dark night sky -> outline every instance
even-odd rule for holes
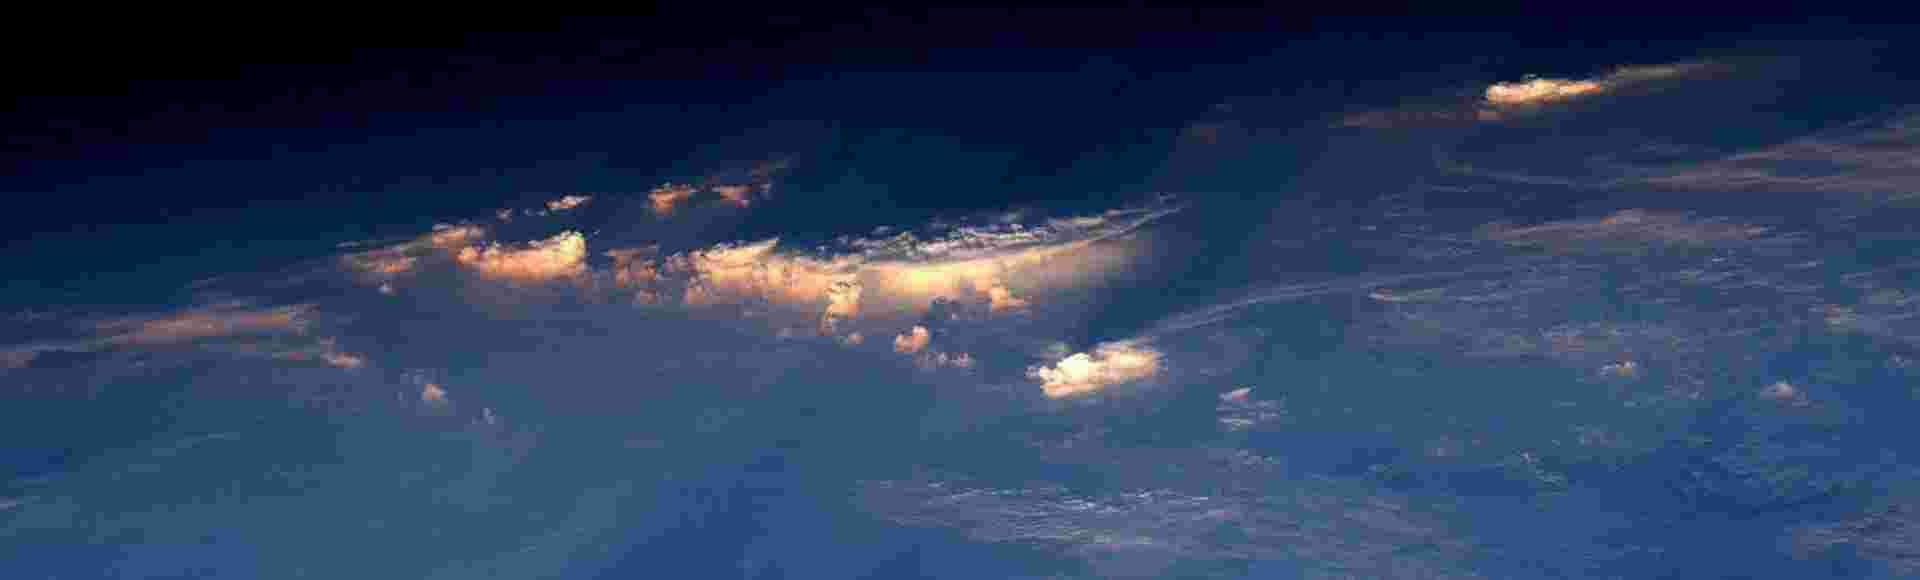
[[[502,199],[615,183],[569,183],[525,168],[594,154],[602,166],[664,177],[695,148],[776,125],[826,128],[840,139],[886,131],[947,139],[963,150],[1013,154],[1007,179],[1050,174],[1096,150],[1145,151],[1171,131],[1238,97],[1289,98],[1302,117],[1253,120],[1281,128],[1365,99],[1389,98],[1462,73],[1509,76],[1545,70],[1577,75],[1645,55],[1645,60],[1757,39],[1849,37],[1868,27],[1843,22],[1758,24],[1706,17],[1497,20],[1464,17],[1418,20],[1323,18],[1276,12],[1144,9],[1127,11],[996,11],[728,13],[686,10],[623,18],[524,18],[443,22],[320,15],[217,26],[234,15],[170,15],[106,25],[49,17],[40,33],[8,37],[9,74],[18,80],[6,114],[4,252],[23,274],[9,284],[10,303],[98,286],[116,271],[164,285],[210,261],[259,260],[262,266],[437,217],[496,207]],[[881,200],[894,207],[990,207],[1037,194],[1021,190],[950,198],[937,189]],[[1121,171],[1083,189],[1124,188],[1136,177]],[[427,193],[420,182],[440,182],[445,190]]]

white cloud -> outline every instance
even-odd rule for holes
[[[1122,341],[1101,344],[1091,351],[1073,354],[1050,366],[1037,366],[1029,369],[1028,376],[1039,383],[1045,395],[1051,398],[1064,398],[1094,393],[1111,386],[1148,378],[1160,371],[1163,354],[1147,345],[1131,341]]]

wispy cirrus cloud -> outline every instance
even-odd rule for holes
[[[1727,68],[1719,63],[1701,61],[1643,66],[1622,66],[1592,77],[1576,78],[1530,76],[1519,80],[1491,83],[1473,93],[1472,99],[1431,106],[1412,106],[1347,114],[1335,126],[1378,129],[1504,121],[1533,115],[1555,108],[1569,106],[1603,95],[1620,94],[1657,87],[1666,82],[1700,77]]]
[[[1638,248],[1648,244],[1702,244],[1756,240],[1769,235],[1772,228],[1734,222],[1724,219],[1707,219],[1676,212],[1663,212],[1628,209],[1597,218],[1566,220],[1528,226],[1493,224],[1482,228],[1483,235],[1490,239],[1509,243],[1558,247],[1569,247],[1599,244],[1625,244],[1630,248]]]
[[[1766,147],[1732,154],[1721,158],[1664,170],[1626,169],[1645,176],[1631,181],[1646,185],[1696,191],[1839,193],[1909,197],[1920,191],[1920,108],[1909,107],[1884,115]]]
[[[455,256],[457,263],[486,278],[514,282],[541,282],[573,278],[583,275],[586,271],[585,261],[587,254],[585,236],[578,232],[566,231],[549,238],[512,246],[495,243],[484,246],[471,246],[463,248]]]
[[[311,304],[261,308],[240,304],[222,304],[155,316],[136,316],[104,321],[95,324],[95,330],[110,344],[154,345],[187,342],[209,338],[247,335],[294,334],[306,332],[308,322],[307,315],[314,309]]]

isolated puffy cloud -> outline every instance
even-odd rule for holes
[[[420,399],[422,403],[433,406],[441,406],[448,403],[448,395],[445,389],[437,383],[428,382],[421,386]]]
[[[437,257],[451,256],[472,244],[486,239],[489,235],[487,228],[476,224],[436,224],[432,230],[413,239],[345,254],[338,258],[340,266],[362,283],[391,289],[388,285],[405,276],[416,273],[426,263]],[[376,244],[368,242],[355,244],[355,247]]]
[[[1108,387],[1151,377],[1160,371],[1163,354],[1147,345],[1132,340],[1099,344],[1092,351],[1072,354],[1050,366],[1036,366],[1029,369],[1028,376],[1040,384],[1044,394],[1051,398],[1065,398],[1095,393]]]
[[[753,186],[745,185],[717,185],[710,188],[725,202],[740,207],[746,207],[751,206],[755,190]]]
[[[634,291],[634,302],[678,305],[697,308],[720,306],[776,307],[814,320],[809,324],[822,334],[849,333],[863,318],[892,321],[925,313],[937,300],[960,300],[998,316],[1026,310],[1052,291],[1083,287],[1125,266],[1140,249],[1118,239],[1178,209],[1162,205],[1045,221],[1038,224],[1004,223],[936,228],[927,236],[910,232],[871,238],[844,238],[829,246],[800,252],[783,246],[779,239],[722,243],[659,257],[650,247],[613,250],[613,286]]]
[[[931,338],[930,332],[923,326],[916,325],[906,332],[896,336],[893,342],[895,352],[906,354],[913,354],[918,353],[927,347]]]
[[[670,215],[679,207],[692,198],[697,191],[693,186],[669,183],[654,188],[646,195],[651,208],[655,214],[662,216]]]

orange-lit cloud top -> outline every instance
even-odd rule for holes
[[[1494,83],[1480,90],[1473,101],[1435,107],[1368,111],[1347,115],[1334,125],[1343,127],[1388,128],[1500,121],[1535,113],[1550,105],[1563,104],[1663,81],[1686,78],[1719,69],[1721,65],[1705,62],[1691,62],[1660,65],[1620,67],[1600,76],[1585,79],[1528,77],[1518,81]]]
[[[307,316],[314,307],[307,304],[272,308],[253,308],[229,304],[196,309],[164,316],[144,318],[125,318],[100,323],[94,328],[112,344],[151,345],[184,342],[225,336],[303,333],[307,326]]]
[[[734,185],[717,185],[710,188],[723,200],[730,204],[741,207],[748,207],[753,203],[754,186],[733,184]]]
[[[539,282],[576,277],[586,273],[586,245],[584,236],[578,232],[566,231],[549,238],[526,243],[517,247],[495,243],[484,247],[472,246],[461,249],[455,258],[459,264],[486,278],[517,282]]]
[[[775,178],[788,169],[791,164],[786,160],[782,159],[758,163],[746,171],[712,175],[707,178],[707,188],[716,194],[723,202],[742,208],[749,207],[758,199],[766,198],[772,193]]]
[[[432,255],[457,252],[476,242],[487,238],[489,232],[481,226],[470,224],[438,224],[431,231],[412,240],[374,249],[344,255],[340,259],[341,266],[363,282],[372,285],[386,284],[400,277],[417,271],[424,259]]]
[[[893,343],[895,351],[904,354],[913,354],[918,353],[927,347],[931,339],[930,332],[923,326],[916,325],[907,332],[896,336]]]
[[[448,395],[446,390],[437,383],[428,382],[423,385],[420,397],[422,403],[432,406],[441,406],[448,403]]]
[[[1037,297],[1055,289],[1084,286],[1103,274],[1124,267],[1138,248],[1115,240],[1178,208],[1115,210],[1094,216],[1054,220],[1031,226],[1016,224],[953,228],[928,240],[910,233],[875,239],[842,239],[838,250],[807,252],[784,251],[777,239],[717,245],[652,260],[641,250],[613,250],[615,285],[635,290],[637,302],[672,303],[695,307],[734,304],[783,306],[812,313],[822,334],[840,334],[849,322],[864,316],[899,317],[924,312],[937,297],[982,305],[990,313],[1002,314],[1029,308]]]
[[[650,191],[647,196],[651,208],[655,214],[662,216],[670,215],[679,207],[691,199],[698,190],[690,185],[668,183],[657,187]]]
[[[1050,398],[1068,398],[1097,392],[1111,386],[1148,378],[1158,373],[1161,368],[1162,353],[1143,343],[1132,341],[1120,341],[1101,344],[1091,351],[1073,354],[1050,366],[1037,366],[1029,369],[1028,377],[1039,383],[1044,394]]]
[[[1622,67],[1598,77],[1587,79],[1563,79],[1532,77],[1517,82],[1495,83],[1485,89],[1483,99],[1484,105],[1498,109],[1508,109],[1569,101],[1598,95],[1649,82],[1679,78],[1707,71],[1711,65],[1704,63],[1680,63],[1667,65]]]

